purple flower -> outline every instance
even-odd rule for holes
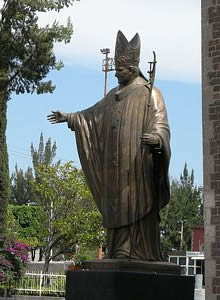
[[[18,241],[10,241],[6,240],[4,244],[5,248],[4,249],[0,249],[0,281],[7,281],[11,279],[18,279],[21,275],[24,269],[24,267],[28,260],[28,252],[31,248],[27,245]]]
[[[10,261],[3,257],[0,257],[0,266],[8,267],[8,268],[12,267],[12,263]]]
[[[18,250],[22,250],[29,251],[30,249],[29,245],[23,243],[18,241],[15,241],[14,244],[14,248]]]
[[[28,256],[24,254],[22,254],[21,257],[24,262],[26,262],[28,260]]]

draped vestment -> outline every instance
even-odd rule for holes
[[[107,228],[110,257],[126,256],[130,249],[131,240],[133,240],[133,257],[148,260],[160,260],[159,237],[159,209],[169,202],[169,186],[168,171],[170,156],[170,148],[169,144],[170,136],[166,110],[162,95],[157,88],[153,88],[150,100],[150,91],[147,80],[139,76],[133,82],[121,89],[117,87],[113,89],[100,101],[93,106],[80,112],[68,114],[68,127],[75,131],[77,146],[82,167],[88,184],[98,208],[103,216],[103,225]],[[141,137],[145,133],[156,134],[161,142],[156,146],[141,146]]]

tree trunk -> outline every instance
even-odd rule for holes
[[[103,257],[102,252],[102,244],[100,244],[98,248],[97,257],[98,259],[102,259],[102,255]]]
[[[0,85],[0,238],[4,238],[6,233],[6,223],[7,209],[9,198],[9,182],[8,161],[8,157],[6,139],[7,116],[7,95],[5,92],[1,92],[1,83]]]
[[[36,253],[36,248],[32,248],[31,251],[31,261],[35,261]]]
[[[49,266],[50,260],[50,253],[47,253],[45,256],[45,260],[43,270],[44,275],[46,273],[48,273]]]
[[[45,254],[45,260],[43,270],[43,274],[47,274],[49,269],[49,264],[51,260],[50,253],[51,252],[49,252]],[[50,281],[51,281],[49,277],[45,276],[43,277],[42,286],[45,286],[50,285]]]
[[[44,258],[45,260],[43,269],[43,273],[48,273],[49,265],[50,262],[52,258],[51,255],[52,245],[51,241],[48,241],[48,245],[44,250]]]
[[[42,247],[40,247],[39,252],[39,260],[37,261],[42,261],[43,259],[43,251]]]

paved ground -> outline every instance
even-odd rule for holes
[[[65,298],[63,297],[48,297],[44,296],[46,297],[40,296],[15,296],[17,295],[13,296],[9,298],[0,297],[0,300],[65,300]]]
[[[195,295],[194,300],[205,300],[205,289],[195,289]]]
[[[8,300],[39,300],[64,300],[66,299],[59,297],[61,298],[47,297],[31,296],[15,296],[11,298],[8,298]],[[205,300],[205,289],[195,289],[195,296],[194,300]],[[5,298],[1,297],[0,296],[0,300],[5,300]]]

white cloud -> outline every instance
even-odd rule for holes
[[[157,78],[193,81],[200,81],[200,62],[201,58],[200,51],[201,36],[200,31],[201,14],[200,1],[190,0],[179,1],[175,0],[156,0],[152,1],[146,0],[113,0],[109,1],[105,0],[82,0],[79,2],[75,2],[73,6],[64,10],[58,14],[48,14],[47,18],[43,17],[42,22],[47,23],[55,17],[63,23],[70,16],[74,26],[74,34],[71,43],[67,45],[58,45],[56,48],[57,54],[63,58],[64,62],[68,63],[89,65],[89,67],[100,68],[102,56],[99,49],[107,47],[111,49],[112,57],[114,53],[115,40],[118,29],[122,30],[129,40],[137,32],[141,35],[142,49],[141,53],[142,59],[142,68],[147,69],[147,61],[151,60],[152,56],[152,50],[156,50],[158,61],[158,71]]]

